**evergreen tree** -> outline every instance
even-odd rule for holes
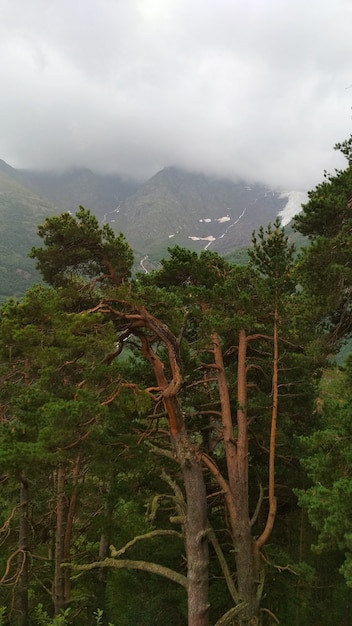
[[[308,194],[308,202],[302,207],[302,211],[294,220],[295,228],[310,239],[310,244],[301,253],[298,265],[298,279],[302,296],[309,302],[308,323],[316,328],[317,340],[312,345],[319,370],[326,365],[326,356],[335,357],[344,342],[351,337],[352,325],[352,309],[351,305],[352,277],[351,235],[352,229],[352,136],[344,142],[335,146],[347,160],[347,167],[330,174],[324,172],[324,181]],[[344,375],[346,390],[338,384],[339,392],[331,387],[331,398],[326,397],[323,391],[329,377],[338,380],[332,370],[325,370],[318,392],[315,433],[301,438],[303,463],[313,485],[301,491],[299,498],[301,504],[308,513],[311,523],[318,533],[318,538],[312,541],[316,546],[315,552],[323,553],[330,552],[330,556],[324,556],[331,567],[323,567],[317,572],[326,588],[335,589],[343,597],[347,595],[338,582],[336,571],[336,549],[346,550],[346,561],[340,568],[349,584],[348,530],[344,527],[347,517],[345,506],[349,497],[349,480],[346,472],[348,452],[344,445],[348,438],[349,390],[348,378]],[[339,614],[343,616],[344,610],[340,606],[332,607],[333,599],[331,595],[329,623]]]
[[[7,533],[2,576],[3,590],[13,589],[15,600],[13,620],[17,609],[23,624],[28,623],[31,607],[28,602],[29,591],[36,590],[37,602],[40,598],[46,607],[51,608],[34,581],[40,580],[42,586],[47,588],[56,615],[70,603],[80,612],[75,596],[78,588],[72,589],[70,571],[61,567],[62,562],[82,558],[89,545],[99,547],[99,526],[92,535],[79,529],[89,528],[105,501],[94,496],[97,486],[107,483],[106,470],[111,475],[117,471],[119,456],[109,455],[100,469],[98,461],[116,442],[116,430],[122,429],[118,445],[125,446],[132,438],[123,433],[124,421],[149,408],[149,398],[122,383],[116,394],[116,381],[121,377],[117,369],[101,363],[115,341],[115,329],[99,314],[74,314],[65,312],[66,302],[60,291],[38,286],[29,291],[21,302],[5,304],[1,311],[0,346],[2,366],[0,396],[2,413],[0,466],[6,480],[7,505],[3,511],[3,531]],[[120,424],[116,423],[113,437],[109,433],[113,422],[109,414],[116,411],[120,414]]]
[[[345,170],[337,170],[332,174],[325,173],[323,182],[308,194],[309,200],[302,208],[302,212],[294,218],[294,227],[311,240],[311,245],[303,250],[300,261],[299,278],[301,285],[310,295],[311,301],[312,322],[324,329],[327,348],[334,352],[338,351],[342,341],[350,334],[352,327],[352,310],[351,305],[352,283],[352,165],[352,138],[334,147],[346,157],[348,165]]]
[[[108,225],[100,227],[97,219],[88,211],[81,207],[74,217],[68,212],[47,219],[45,223],[38,228],[38,234],[43,239],[44,247],[32,248],[30,256],[37,260],[37,268],[40,272],[45,282],[55,287],[66,285],[74,279],[81,278],[103,283],[107,281],[115,285],[119,285],[130,277],[133,260],[133,252],[121,233],[117,237]]]
[[[279,608],[269,599],[261,600],[267,566],[276,551],[266,545],[275,532],[275,521],[294,481],[287,468],[296,464],[293,435],[307,432],[304,416],[311,413],[311,329],[305,321],[313,319],[303,278],[298,286],[293,266],[293,250],[278,222],[254,235],[249,267],[235,267],[208,250],[198,254],[175,247],[156,273],[130,280],[132,252],[121,235],[116,237],[108,227],[101,228],[90,213],[81,208],[76,217],[67,214],[49,219],[39,230],[45,246],[31,251],[43,276],[54,288],[38,288],[21,302],[5,305],[1,329],[3,430],[1,434],[9,459],[21,458],[21,465],[11,475],[12,503],[17,506],[20,482],[29,480],[30,496],[45,484],[39,520],[49,519],[51,568],[44,581],[53,580],[53,600],[56,614],[70,601],[76,611],[88,597],[114,605],[111,585],[140,580],[136,571],[121,574],[118,568],[139,568],[168,575],[188,591],[188,626],[206,626],[209,621],[208,582],[208,540],[212,544],[210,571],[227,582],[227,596],[218,582],[210,587],[210,621],[235,621],[242,626],[259,623],[261,614],[269,616]],[[142,485],[150,500],[150,521],[141,521],[141,499],[132,487],[130,504],[118,488],[124,474],[114,454],[119,448],[131,484],[141,483],[141,453],[131,452],[134,434],[147,440],[162,459],[167,472],[161,482],[153,474],[152,468],[162,463],[149,461],[148,484]],[[172,522],[181,525],[186,549],[188,582],[174,551],[163,548],[159,564],[151,556],[150,538],[181,534],[175,531],[160,503],[171,502]],[[117,520],[127,520],[132,511],[136,511],[134,529],[149,542],[142,548],[138,537],[124,537]],[[70,580],[69,569],[60,567],[64,560],[83,571],[86,586]],[[13,544],[7,543],[9,557],[24,541],[26,516]],[[153,526],[157,507],[164,526],[159,530]],[[111,541],[118,544],[111,559],[107,548]],[[25,513],[26,494],[22,491],[21,510]],[[41,559],[48,548],[39,541]],[[127,549],[136,559],[122,558]],[[150,583],[159,604],[160,592]],[[166,481],[172,494],[164,494]],[[44,506],[51,501],[51,512]],[[25,575],[20,584],[26,587]]]
[[[170,250],[170,258],[162,261],[161,271],[140,279],[147,284],[153,282],[160,287],[176,291],[188,313],[184,337],[188,342],[188,349],[183,345],[187,368],[187,401],[192,418],[188,421],[203,444],[203,461],[213,477],[208,486],[209,495],[213,494],[215,481],[225,497],[226,517],[235,555],[237,588],[223,571],[236,606],[244,599],[248,608],[238,613],[238,624],[245,624],[258,618],[259,602],[264,580],[259,578],[260,565],[259,551],[266,543],[272,531],[276,512],[275,479],[275,448],[278,412],[280,406],[280,445],[285,441],[288,460],[293,453],[289,438],[294,430],[294,416],[298,415],[297,426],[302,421],[299,406],[306,412],[311,400],[311,390],[306,383],[299,389],[310,362],[305,358],[298,323],[301,301],[294,282],[293,267],[293,251],[282,228],[277,222],[273,228],[261,229],[250,253],[253,267],[245,268],[231,266],[215,254],[205,251],[199,255],[177,247]],[[258,475],[267,476],[268,483],[258,502],[253,489],[248,487],[256,480],[255,460],[269,448],[268,469],[258,468]]]
[[[351,471],[351,460],[352,456],[351,435],[352,430],[351,413],[352,391],[352,361],[350,356],[342,372],[336,369],[326,370],[320,386],[320,394],[317,409],[319,416],[319,427],[309,436],[299,438],[302,451],[302,462],[311,481],[311,486],[298,492],[300,504],[307,510],[310,521],[318,533],[313,549],[316,554],[322,554],[338,552],[345,555],[339,570],[344,576],[348,586],[352,587],[352,558],[351,493],[352,486]]]
[[[108,228],[99,229],[96,222],[88,212],[82,208],[75,218],[65,215],[58,218],[50,218],[38,232],[47,246],[43,249],[34,249],[31,255],[38,259],[38,267],[46,280],[55,286],[62,285],[69,289],[80,279],[86,280],[86,287],[92,289],[100,282],[100,292],[96,289],[91,294],[92,299],[96,298],[96,305],[90,309],[90,313],[102,313],[113,323],[118,339],[115,350],[105,358],[104,364],[110,365],[120,353],[127,338],[131,336],[140,343],[142,353],[151,366],[167,417],[173,452],[179,464],[186,493],[187,505],[183,522],[188,568],[188,615],[189,626],[206,626],[208,622],[208,575],[207,516],[206,497],[202,467],[195,448],[189,438],[178,398],[178,393],[182,384],[181,364],[178,341],[166,324],[147,310],[145,297],[131,290],[131,284],[127,289],[120,285],[129,278],[131,256],[129,247],[124,243],[121,248],[121,237],[115,238]],[[155,305],[160,309],[160,300],[170,308],[170,298],[162,298],[160,293]],[[65,256],[64,251],[67,246],[70,252]]]

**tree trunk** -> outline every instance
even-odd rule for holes
[[[238,591],[240,600],[245,602],[247,606],[242,610],[238,618],[238,624],[241,626],[256,626],[259,622],[259,599],[257,598],[258,576],[258,566],[256,562],[256,554],[248,518],[243,517],[243,519],[239,519],[236,528],[233,532],[233,543],[235,551],[235,556],[237,580]]]
[[[186,517],[184,526],[187,561],[188,601],[188,626],[207,626],[209,622],[208,585],[208,561],[209,563],[207,532],[207,508],[205,484],[201,465],[187,436],[185,430],[172,437],[173,448],[181,469],[186,495]]]
[[[255,552],[250,523],[248,493],[248,431],[247,408],[247,368],[246,364],[247,352],[247,338],[244,330],[239,330],[237,381],[237,428],[238,432],[237,443],[237,457],[238,475],[237,484],[232,486],[233,496],[237,505],[237,521],[236,526],[233,530],[233,540],[234,544],[239,596],[241,600],[246,602],[247,606],[240,615],[238,623],[242,626],[250,626],[258,624],[259,607],[256,595],[258,580],[257,564],[255,562]]]
[[[65,529],[65,471],[62,463],[59,463],[57,470],[57,486],[56,509],[56,525],[55,548],[54,576],[53,587],[53,595],[54,613],[56,617],[64,607],[64,574],[61,565],[64,555]]]
[[[256,553],[251,531],[248,500],[248,434],[247,411],[247,373],[246,366],[247,338],[244,330],[239,330],[237,378],[237,438],[235,439],[228,386],[226,378],[219,337],[216,333],[212,334],[215,363],[217,375],[222,417],[223,435],[228,477],[228,488],[225,497],[230,523],[230,527],[235,556],[237,588],[240,603],[245,601],[246,605],[237,618],[237,623],[241,626],[250,626],[258,624],[259,607],[257,596],[258,572]]]
[[[71,543],[72,543],[73,527],[74,518],[77,506],[78,490],[78,483],[81,461],[80,456],[77,456],[72,472],[72,482],[73,488],[69,503],[66,519],[64,538],[63,559],[66,563],[70,561]],[[70,571],[67,567],[63,572],[64,586],[64,600],[65,604],[70,601],[71,587],[71,580]]]
[[[100,536],[98,558],[101,561],[109,557],[110,553],[109,547],[111,543],[111,528],[114,508],[112,495],[113,491],[113,486],[116,480],[115,471],[112,471],[110,478],[107,482],[104,507],[105,511],[105,528]],[[106,602],[106,593],[108,568],[100,568],[97,574],[97,592],[98,606],[105,606]]]
[[[179,368],[179,356],[176,352],[177,348],[176,342],[170,332],[165,333],[165,329],[154,317],[150,322],[154,331],[159,332],[168,350],[169,360],[173,378],[169,384],[164,372],[164,365],[153,351],[145,337],[140,335],[144,355],[152,365],[157,383],[162,393],[164,406],[168,417],[171,441],[176,459],[180,466],[182,474],[186,496],[186,517],[184,525],[186,552],[187,557],[188,605],[188,626],[209,626],[208,575],[208,565],[209,559],[207,533],[208,522],[207,517],[207,505],[205,483],[201,463],[201,457],[198,458],[194,448],[188,436],[177,396],[181,383],[181,376]],[[148,315],[148,321],[152,317]]]
[[[178,402],[176,397],[168,397],[163,400],[169,418],[171,439],[176,459],[180,465],[186,496],[186,517],[184,526],[187,561],[188,601],[188,626],[209,626],[208,578],[208,568],[209,556],[208,551],[207,528],[208,524],[206,492],[203,473],[200,461],[197,457],[193,446],[188,437]]]
[[[22,472],[20,479],[20,509],[19,532],[19,547],[20,551],[19,556],[19,566],[20,574],[19,583],[18,606],[20,615],[19,622],[19,626],[28,626],[29,622],[28,588],[28,576],[29,572],[28,555],[28,543],[29,539],[28,532],[28,515],[29,493],[28,482],[26,477]]]
[[[269,482],[268,487],[269,509],[265,528],[260,536],[256,541],[256,545],[258,550],[266,543],[272,531],[276,515],[277,503],[275,493],[275,458],[276,436],[278,409],[278,397],[279,372],[278,368],[279,360],[279,321],[277,304],[276,303],[274,314],[273,343],[273,362],[272,385],[272,402],[271,425],[269,453],[269,467],[268,478]]]

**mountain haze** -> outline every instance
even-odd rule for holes
[[[172,167],[165,168],[145,182],[127,180],[115,174],[101,174],[82,168],[59,173],[29,170],[16,170],[0,159],[0,298],[22,295],[27,287],[39,280],[33,261],[27,257],[30,247],[40,245],[36,227],[49,216],[65,211],[73,213],[82,205],[93,212],[101,223],[109,223],[116,232],[122,232],[136,253],[136,264],[146,271],[157,264],[170,246],[178,245],[198,250],[209,248],[222,254],[228,254],[237,248],[250,245],[252,231],[260,226],[274,221],[277,215],[299,198],[303,194],[283,193],[258,184],[249,184],[243,181],[234,182]]]
[[[20,182],[15,170],[0,160],[0,299],[13,296],[21,296],[28,287],[41,278],[35,268],[35,262],[28,257],[28,253],[33,244],[39,242],[37,235],[37,226],[44,221],[45,217],[60,212],[49,200],[41,197]]]
[[[145,183],[132,195],[125,200],[114,214],[109,216],[117,230],[122,231],[135,250],[142,255],[165,252],[168,246],[177,244],[182,246],[200,250],[210,246],[221,254],[225,254],[238,247],[250,244],[252,231],[260,225],[273,221],[288,202],[288,196],[283,197],[282,193],[268,189],[262,185],[249,185],[244,182],[236,182],[208,177],[198,173],[192,173],[171,167],[159,172]]]
[[[86,168],[75,168],[64,172],[44,172],[32,170],[19,170],[17,174],[25,184],[42,196],[47,198],[62,211],[69,211],[74,212],[81,205],[95,213],[98,218],[102,220],[106,212],[110,211],[117,206],[135,191],[136,191],[141,183],[122,178],[118,175],[96,173]]]

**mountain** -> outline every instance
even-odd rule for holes
[[[40,195],[48,199],[62,211],[70,211],[74,213],[81,205],[95,213],[99,220],[103,221],[105,213],[114,209],[129,196],[139,188],[139,182],[126,179],[114,174],[99,174],[85,168],[75,168],[69,171],[59,172],[45,172],[30,170],[18,170],[15,175],[26,185]]]
[[[137,254],[141,257],[148,256],[152,262],[158,259],[166,253],[168,246],[178,245],[198,250],[209,248],[224,255],[239,247],[250,245],[252,232],[260,226],[273,222],[279,213],[284,213],[287,206],[297,205],[295,212],[299,211],[298,197],[302,203],[305,195],[294,192],[284,193],[270,189],[262,185],[213,178],[197,173],[188,172],[172,167],[163,169],[145,183],[107,216],[116,230],[123,232]]]
[[[19,297],[35,282],[40,282],[40,276],[35,267],[35,262],[27,256],[32,246],[39,246],[42,242],[37,235],[37,227],[49,216],[65,211],[75,212],[80,205],[90,208],[97,216],[100,221],[104,220],[105,212],[110,211],[137,189],[139,182],[125,180],[118,176],[97,174],[85,169],[76,169],[61,173],[14,169],[4,161],[0,159],[0,302],[9,297]]]
[[[0,299],[3,300],[8,297],[15,296],[21,296],[29,286],[38,281],[40,277],[36,270],[34,261],[28,257],[28,252],[32,246],[39,243],[37,235],[37,226],[44,221],[45,217],[59,212],[57,208],[47,200],[42,198],[17,181],[16,171],[0,160]]]
[[[305,200],[305,194],[298,192],[280,192],[261,185],[210,177],[199,173],[189,172],[173,167],[165,168],[145,182],[127,180],[115,174],[100,174],[80,167],[66,172],[42,172],[30,170],[16,170],[0,159],[0,299],[13,295],[22,295],[28,286],[39,279],[32,261],[26,256],[33,245],[41,245],[36,233],[38,225],[48,216],[65,211],[75,212],[80,204],[91,210],[102,223],[110,223],[116,232],[123,232],[136,253],[136,263],[146,271],[157,264],[160,259],[167,254],[167,248],[176,244],[198,250],[206,248],[228,255],[235,249],[250,245],[252,231],[275,220],[279,212],[287,222]]]

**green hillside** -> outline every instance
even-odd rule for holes
[[[199,173],[185,171],[172,167],[163,169],[141,186],[137,191],[124,201],[118,213],[114,216],[113,225],[114,229],[123,232],[135,251],[143,255],[155,256],[155,250],[163,250],[170,246],[178,245],[200,251],[205,247],[210,235],[213,241],[211,249],[221,254],[229,253],[234,249],[250,243],[250,237],[253,229],[273,221],[288,200],[281,193],[270,190],[263,185],[255,184],[249,185],[242,181],[237,182],[209,177]]]
[[[22,296],[28,287],[39,280],[33,261],[26,256],[33,245],[38,245],[37,227],[48,216],[65,211],[76,212],[80,204],[92,211],[101,223],[109,223],[115,232],[122,232],[135,252],[135,270],[148,271],[158,266],[161,258],[167,256],[169,247],[179,246],[200,251],[211,246],[211,250],[227,256],[232,263],[246,263],[246,248],[250,245],[252,231],[273,221],[286,204],[287,197],[262,185],[212,178],[199,173],[184,171],[173,167],[165,168],[144,183],[126,180],[115,174],[102,174],[79,168],[65,172],[17,170],[0,159],[0,302],[9,297]]]
[[[39,242],[37,235],[37,227],[48,215],[52,215],[58,212],[57,208],[19,183],[2,170],[0,174],[0,302],[9,297],[22,296],[26,289],[35,282],[39,281],[39,275],[35,269],[35,262],[27,256],[31,247]]]

